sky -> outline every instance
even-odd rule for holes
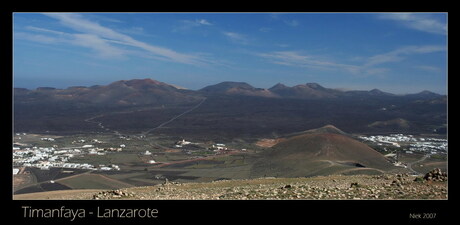
[[[324,87],[348,90],[370,90],[375,88],[397,94],[415,93],[426,90],[442,94],[447,94],[447,13],[13,13],[13,86],[32,89],[39,87],[65,88],[72,86],[106,85],[119,80],[141,79],[148,78],[194,90],[225,81],[246,82],[255,87],[269,88],[280,82],[288,86],[309,83],[318,83]]]

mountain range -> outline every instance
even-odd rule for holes
[[[174,117],[174,121],[162,127],[161,131],[169,134],[206,136],[211,135],[232,137],[241,136],[275,135],[297,132],[330,124],[345,128],[347,132],[429,132],[447,126],[447,96],[427,91],[405,95],[396,95],[375,89],[368,91],[345,91],[323,87],[316,83],[301,84],[290,87],[279,83],[268,89],[256,88],[244,82],[225,82],[205,87],[199,90],[188,90],[169,84],[150,79],[119,80],[107,85],[97,85],[88,87],[78,86],[61,89],[43,87],[32,90],[21,88],[14,88],[14,129],[18,131],[31,132],[98,132],[97,123],[86,122],[91,118],[95,118],[111,129],[133,133],[149,130]]]
[[[373,89],[369,91],[343,91],[336,89],[326,88],[316,83],[309,83],[296,85],[292,87],[287,86],[281,83],[279,83],[268,89],[256,88],[245,82],[233,82],[228,81],[217,84],[208,86],[199,90],[199,92],[210,94],[242,95],[281,98],[308,99],[321,99],[328,98],[351,97],[404,97],[418,99],[428,99],[440,97],[441,95],[425,90],[419,93],[402,95],[397,95],[381,91],[377,89]]]

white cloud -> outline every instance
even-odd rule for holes
[[[300,23],[296,20],[284,20],[284,23],[288,25],[288,26],[295,27],[300,25]]]
[[[429,45],[425,45],[427,46],[408,46],[397,49],[383,54],[379,54],[368,58],[367,62],[364,66],[372,66],[380,64],[388,63],[393,62],[397,62],[401,61],[405,59],[410,55],[417,54],[423,54],[437,52],[446,50],[445,49],[445,47],[441,46]]]
[[[48,29],[32,26],[28,26],[24,27],[28,30],[29,30],[37,32],[44,32],[54,34],[61,35],[65,35],[66,33],[58,31]]]
[[[203,25],[212,25],[210,22],[204,19],[198,19],[194,21],[197,23]]]
[[[438,73],[442,72],[442,69],[438,67],[423,65],[419,65],[421,66],[416,66],[413,68],[417,69],[427,72],[433,72]]]
[[[417,30],[430,33],[436,34],[447,35],[447,24],[442,21],[436,17],[432,14],[420,13],[391,13],[389,14],[378,14],[380,19],[396,21],[406,27]]]
[[[111,41],[103,39],[96,35],[88,34],[74,34],[57,31],[52,30],[43,28],[35,27],[26,27],[26,29],[35,31],[36,32],[41,32],[40,34],[21,32],[16,32],[14,36],[15,39],[19,39],[31,41],[46,44],[52,44],[56,45],[63,44],[69,44],[83,47],[88,48],[93,50],[99,58],[107,58],[111,59],[116,58],[121,59],[126,52],[121,49],[109,44]],[[57,34],[57,36],[51,36],[48,34]]]
[[[245,35],[239,33],[233,32],[223,32],[221,33],[232,41],[242,44],[246,44],[250,41],[249,40]]]
[[[90,34],[74,34],[74,41],[73,39],[71,43],[77,45],[90,48],[94,50],[100,57],[105,58],[123,58],[124,53],[126,52],[121,49],[117,48],[111,45],[105,40],[96,35]]]
[[[23,32],[15,32],[14,35],[14,39],[20,39],[25,40],[42,43],[47,44],[51,44],[59,42],[59,40],[55,38],[40,34],[34,34]]]
[[[181,31],[187,31],[193,28],[205,26],[210,26],[214,25],[210,22],[204,19],[196,19],[194,20],[183,20],[179,21],[180,23],[180,25],[173,29],[174,32]]]
[[[357,75],[379,75],[391,70],[388,68],[379,67],[380,64],[399,62],[404,60],[411,55],[418,54],[425,54],[437,52],[446,50],[443,46],[435,46],[428,45],[424,46],[410,46],[402,47],[386,53],[380,54],[365,58],[361,57],[361,64],[354,64],[342,63],[319,56],[305,54],[295,51],[278,51],[266,53],[259,53],[255,55],[266,59],[270,62],[274,64],[296,67],[324,70],[332,70],[345,71]]]
[[[292,51],[276,51],[278,52],[264,53],[258,54],[258,56],[268,59],[271,63],[289,66],[311,68],[315,69],[328,70],[346,70],[350,72],[354,73],[358,72],[360,68],[357,66],[348,64],[344,64],[326,60],[319,60],[317,56],[302,54],[298,52]]]
[[[107,27],[105,27],[96,22],[90,21],[84,18],[80,14],[68,13],[46,13],[45,15],[58,20],[63,25],[83,34],[83,36],[77,36],[76,43],[83,45],[83,42],[79,42],[82,38],[88,40],[88,43],[85,43],[84,46],[94,49],[101,55],[109,58],[111,52],[116,57],[126,53],[110,44],[113,43],[138,48],[151,54],[158,58],[167,61],[171,61],[185,64],[196,65],[205,65],[207,60],[202,59],[194,55],[180,53],[170,49],[158,46],[156,46],[136,40],[129,36],[116,31]]]

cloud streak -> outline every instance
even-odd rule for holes
[[[179,21],[181,25],[173,29],[174,32],[181,31],[187,31],[193,28],[201,27],[206,26],[212,26],[214,25],[210,22],[204,19],[197,19],[193,20],[183,20]]]
[[[425,46],[405,46],[389,52],[368,57],[363,59],[361,64],[354,64],[342,63],[331,60],[325,60],[318,56],[305,54],[294,51],[280,51],[265,53],[256,53],[257,56],[267,59],[270,63],[287,66],[324,70],[330,70],[345,71],[357,75],[373,75],[385,73],[391,69],[379,67],[382,64],[401,62],[411,55],[420,54],[425,54],[443,51],[445,51],[445,47],[441,46],[427,45]]]
[[[32,30],[58,34],[57,33],[65,34],[66,38],[64,42],[70,42],[77,45],[93,49],[101,56],[106,58],[115,57],[119,57],[128,53],[129,52],[113,45],[116,44],[126,47],[133,47],[141,50],[153,55],[155,58],[163,60],[192,65],[206,65],[209,61],[194,55],[181,53],[170,49],[149,44],[135,39],[129,36],[107,27],[105,27],[96,22],[85,19],[81,14],[59,13],[47,13],[43,15],[56,19],[62,25],[78,32],[77,34],[73,34],[57,31],[53,31],[46,29],[33,27]],[[205,23],[205,21],[201,21],[200,22]]]
[[[445,47],[441,46],[429,45],[425,45],[427,46],[408,46],[397,49],[383,54],[380,54],[370,57],[365,65],[366,66],[368,67],[381,64],[395,62],[399,62],[407,58],[408,56],[416,54],[424,54],[437,52],[446,50],[445,49]]]
[[[231,32],[223,31],[222,34],[232,41],[236,43],[244,44],[248,44],[249,40],[245,35],[239,33],[233,32]]]
[[[295,51],[275,51],[277,52],[265,53],[261,53],[256,55],[268,59],[271,63],[288,66],[300,67],[316,69],[329,70],[346,70],[354,73],[358,71],[359,67],[354,65],[338,63],[333,61],[319,60],[317,56],[302,54]]]
[[[377,17],[384,20],[389,20],[394,21],[408,28],[413,29],[420,31],[425,32],[436,34],[445,35],[447,34],[447,24],[442,21],[438,18],[434,17],[433,15],[421,13],[393,13],[389,14],[382,14]]]

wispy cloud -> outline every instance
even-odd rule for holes
[[[59,43],[59,39],[45,35],[39,34],[35,34],[24,32],[15,32],[14,35],[14,39],[20,39],[25,40],[42,43],[47,44]]]
[[[201,25],[211,25],[213,24],[208,21],[204,19],[198,19],[194,21],[196,22],[194,23],[197,23]]]
[[[311,55],[295,51],[278,51],[266,53],[258,53],[257,56],[267,59],[270,63],[294,67],[299,67],[322,70],[330,70],[345,71],[357,75],[372,75],[381,74],[389,71],[389,68],[381,67],[383,64],[400,62],[412,55],[417,54],[427,54],[441,51],[445,51],[445,47],[441,46],[434,46],[429,45],[425,46],[405,46],[389,52],[368,57],[361,57],[360,64],[355,64],[343,63],[315,55]]]
[[[386,20],[391,20],[397,22],[406,27],[417,30],[430,33],[436,34],[447,35],[447,27],[446,23],[442,21],[438,18],[433,16],[433,14],[419,13],[391,13],[389,14],[379,14],[378,18]]]
[[[425,46],[408,46],[400,48],[397,49],[386,53],[375,55],[371,57],[369,57],[366,64],[364,65],[368,67],[381,64],[395,62],[399,62],[407,58],[408,56],[416,54],[423,54],[437,52],[446,50],[444,46],[427,45]]]
[[[45,15],[58,20],[62,25],[80,33],[65,33],[60,31],[56,31],[43,28],[33,27],[27,28],[30,30],[39,31],[51,34],[58,34],[64,37],[57,38],[53,37],[59,41],[73,44],[89,48],[94,50],[102,57],[106,58],[122,56],[130,52],[119,47],[134,47],[152,55],[156,58],[161,60],[193,65],[205,65],[210,61],[200,58],[199,56],[177,52],[171,49],[153,45],[137,40],[125,34],[116,31],[110,28],[103,26],[96,22],[88,20],[79,14],[61,13],[46,13]]]
[[[281,21],[285,24],[291,27],[296,27],[300,25],[300,22],[298,20],[292,19],[285,19],[285,14],[275,13],[277,14],[269,14],[269,19],[273,21]]]
[[[249,40],[249,38],[245,35],[239,33],[233,32],[229,32],[225,31],[221,33],[232,41],[237,43],[244,44],[248,44]]]
[[[421,66],[416,66],[413,68],[427,72],[433,72],[438,73],[442,72],[442,69],[438,67],[423,65],[419,65]]]
[[[300,22],[296,20],[284,20],[283,22],[287,25],[292,27],[296,27],[300,25]]]
[[[277,52],[265,53],[261,53],[257,55],[259,56],[268,59],[271,63],[288,66],[301,67],[316,69],[329,70],[346,70],[354,73],[361,68],[357,66],[348,64],[344,64],[326,60],[322,60],[318,59],[319,57],[311,55],[304,54],[294,51],[275,51]]]
[[[74,34],[74,40],[72,40],[72,44],[90,48],[96,51],[99,56],[103,58],[123,58],[125,54],[125,51],[119,48],[112,46],[108,41],[103,39],[96,35],[90,34]]]
[[[67,33],[58,31],[43,28],[32,26],[26,26],[25,28],[28,30],[38,32],[42,32],[54,34],[60,35],[64,35]]]
[[[181,31],[187,31],[194,28],[206,26],[212,26],[213,24],[207,20],[203,19],[197,19],[193,20],[180,20],[179,23],[181,24],[173,29],[174,32]]]

